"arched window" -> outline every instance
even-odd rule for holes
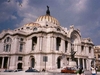
[[[26,29],[30,29],[30,27],[26,27]]]
[[[23,51],[25,42],[24,43],[24,38],[20,38],[19,43],[19,52],[22,52]]]
[[[34,29],[33,27],[33,31],[36,31],[37,30],[36,26]]]
[[[10,52],[11,48],[11,44],[12,40],[10,37],[7,37],[4,41],[4,51],[6,52]]]
[[[57,28],[57,31],[61,31],[60,28]]]
[[[22,61],[23,57],[21,56],[19,56],[18,59],[18,61]]]
[[[17,65],[17,69],[22,69],[22,63],[18,63]]]
[[[23,43],[20,43],[19,51],[22,52],[23,48]]]
[[[82,44],[81,49],[82,52],[84,50],[84,46]]]
[[[89,53],[91,53],[91,47],[89,47]]]
[[[33,57],[31,60],[31,67],[34,68],[35,64],[35,59]]]
[[[56,50],[60,51],[59,50],[59,48],[61,44],[61,38],[57,37],[56,40]]]
[[[35,48],[37,44],[37,37],[33,37],[32,40],[32,50],[35,50]]]
[[[57,59],[57,68],[61,68],[61,58],[59,56]]]
[[[65,52],[67,52],[68,42],[69,41],[65,41]]]

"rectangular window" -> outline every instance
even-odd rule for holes
[[[69,61],[69,58],[67,58],[67,61]]]
[[[67,47],[68,43],[69,42],[65,41],[65,52],[67,52],[67,49],[68,45]]]
[[[37,44],[37,37],[33,37],[32,40],[32,50],[35,50],[35,48]]]
[[[91,47],[89,47],[89,53],[91,53]]]
[[[4,46],[4,51],[6,51],[6,46]]]
[[[10,52],[11,48],[11,44],[6,44],[4,47],[4,51],[6,52]]]
[[[9,45],[7,43],[6,47],[6,51],[7,53],[9,49]]]
[[[11,49],[11,43],[9,46],[9,53]]]
[[[57,37],[56,40],[56,49],[58,52],[61,45],[61,38]]]
[[[22,57],[19,56],[18,59],[18,61],[22,61]]]
[[[100,55],[98,55],[98,58],[100,58]]]
[[[84,50],[84,46],[81,46],[81,51],[83,51]]]
[[[19,51],[22,52],[23,48],[23,44],[21,42]]]
[[[43,56],[43,61],[46,62],[48,61],[48,57],[47,56]]]
[[[7,42],[9,42],[10,38],[8,36],[7,38]]]
[[[20,38],[20,40],[22,43],[24,39],[22,38]]]

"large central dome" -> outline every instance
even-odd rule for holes
[[[59,24],[58,20],[53,17],[49,15],[45,15],[43,16],[39,16],[41,17],[37,18],[36,22],[49,22],[54,24],[59,25]]]
[[[50,15],[49,7],[47,5],[47,9],[46,14],[47,15],[41,16],[38,18],[37,18],[36,22],[39,23],[50,23],[54,25],[60,25],[57,19],[56,19]]]

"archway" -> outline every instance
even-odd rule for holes
[[[22,69],[22,63],[18,63],[17,65],[17,69]]]
[[[61,59],[62,58],[58,57],[57,62],[57,68],[60,68],[61,66]]]
[[[33,57],[31,60],[31,67],[34,68],[35,64],[35,59]]]
[[[8,61],[8,57],[4,57],[4,63],[3,68],[7,68]]]

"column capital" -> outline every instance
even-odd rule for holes
[[[50,38],[54,38],[56,36],[50,36]]]
[[[42,36],[37,36],[40,38],[41,37],[45,37],[41,35]]]

